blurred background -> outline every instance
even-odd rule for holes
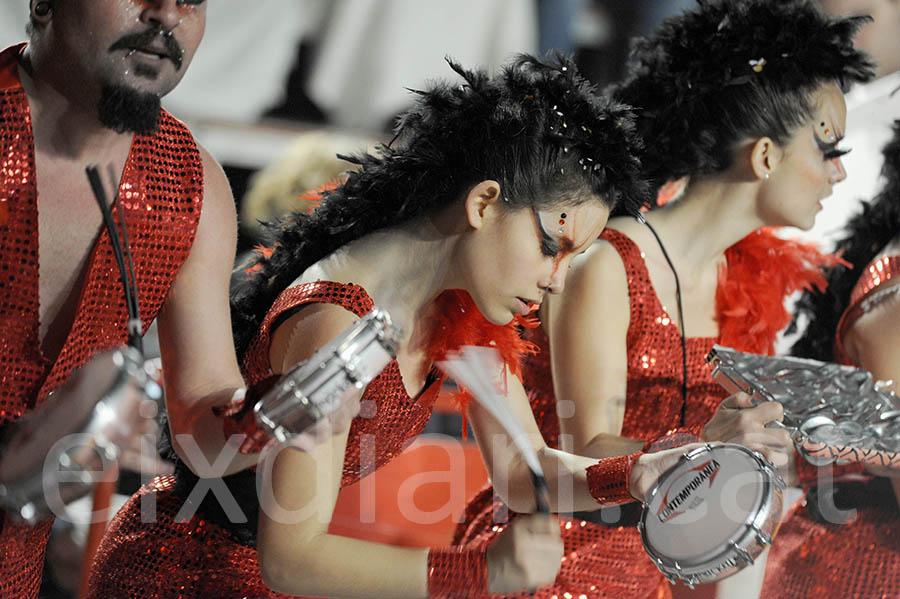
[[[495,69],[519,52],[535,53],[555,49],[574,55],[586,76],[601,87],[621,76],[629,37],[652,29],[662,17],[692,4],[690,0],[377,0],[209,0],[206,36],[182,83],[163,101],[167,109],[189,125],[195,136],[226,169],[242,217],[240,249],[247,249],[257,241],[258,222],[305,203],[297,199],[304,191],[328,182],[347,167],[333,155],[372,147],[375,142],[389,139],[395,116],[408,105],[412,97],[406,88],[420,88],[429,80],[453,76],[443,59],[448,55],[468,67],[479,66]],[[24,39],[28,14],[28,0],[0,0],[0,48]]]

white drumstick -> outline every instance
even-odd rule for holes
[[[545,478],[536,452],[528,440],[524,429],[506,404],[506,397],[498,390],[494,375],[503,372],[505,368],[497,350],[489,347],[463,346],[456,353],[447,356],[444,361],[437,362],[437,366],[472,394],[476,401],[492,415],[508,433],[519,450],[531,472],[534,484],[538,511],[549,514],[549,496]]]

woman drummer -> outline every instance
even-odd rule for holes
[[[900,120],[894,126],[894,137],[884,151],[884,188],[848,225],[846,237],[836,246],[853,268],[833,268],[828,276],[829,284],[825,293],[807,293],[800,302],[800,312],[812,317],[809,326],[791,350],[795,355],[857,366],[872,372],[876,380],[900,382]],[[806,501],[784,522],[769,557],[762,597],[769,599],[796,597],[892,597],[900,595],[900,555],[897,550],[900,535],[900,476],[895,472],[871,471],[884,477],[837,481],[825,500],[840,511],[856,510],[850,522],[830,521],[818,506],[827,491],[811,488]]]
[[[716,343],[759,353],[771,353],[776,333],[791,321],[781,302],[787,294],[821,278],[819,253],[766,232],[765,227],[811,227],[822,200],[844,176],[838,145],[843,134],[845,111],[840,85],[870,77],[868,60],[853,48],[852,38],[860,20],[830,20],[806,1],[732,0],[701,2],[697,8],[665,22],[656,32],[634,44],[630,75],[615,91],[616,97],[635,108],[644,142],[643,166],[654,186],[687,179],[680,198],[645,214],[647,224],[629,217],[612,218],[601,239],[573,264],[566,292],[543,303],[534,339],[544,350],[525,365],[525,384],[532,392],[532,405],[548,443],[576,453],[600,458],[695,440],[737,442],[763,451],[783,466],[792,447],[787,434],[764,426],[781,417],[781,406],[773,403],[752,408],[746,395],[729,397],[711,377],[704,358]],[[644,553],[633,509],[616,513],[594,512],[563,521],[566,560],[548,596],[639,598],[665,596],[670,592],[656,567]],[[458,531],[457,542],[488,541],[504,528],[496,526],[497,505],[487,490],[469,506],[467,520]]]
[[[526,589],[551,582],[560,564],[561,547],[556,516],[529,516],[490,545],[464,549],[410,549],[370,543],[328,534],[327,529],[338,490],[388,462],[426,424],[441,378],[432,365],[448,351],[463,345],[494,345],[504,357],[503,378],[511,406],[533,438],[553,489],[557,472],[572,476],[579,510],[642,496],[664,466],[674,463],[679,452],[598,461],[564,454],[542,444],[517,373],[520,344],[513,321],[550,293],[560,292],[571,260],[595,240],[613,207],[634,211],[642,196],[632,119],[626,108],[596,96],[567,60],[545,62],[522,56],[496,77],[451,65],[464,81],[462,85],[439,84],[419,94],[418,105],[402,117],[394,144],[352,160],[362,167],[324,198],[312,214],[298,213],[277,226],[271,257],[260,257],[248,280],[236,291],[233,302],[237,346],[243,357],[244,373],[251,387],[290,369],[378,304],[404,329],[396,359],[363,391],[361,412],[350,428],[309,451],[284,450],[265,463],[262,495],[257,495],[252,471],[227,482],[248,517],[246,524],[231,522],[213,505],[183,523],[173,519],[195,479],[179,462],[175,477],[157,480],[131,499],[112,525],[92,571],[92,596],[273,596],[280,594],[348,597],[451,597]],[[508,479],[506,500],[525,513],[536,509],[530,474],[512,447],[498,423],[474,405],[469,412],[490,475]],[[140,498],[149,495],[156,501],[158,516],[154,524],[140,524]]]

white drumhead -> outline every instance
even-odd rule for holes
[[[765,494],[770,478],[750,451],[737,445],[722,445],[704,448],[691,460],[681,462],[663,476],[654,491],[643,519],[645,541],[651,553],[688,565],[702,563],[715,557],[746,530],[746,525],[756,517],[765,501]]]

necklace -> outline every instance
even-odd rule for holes
[[[686,342],[682,302],[679,277],[672,261],[661,239],[655,230],[645,218],[641,217],[638,220],[644,223],[649,229],[657,241],[664,257],[670,268],[675,280],[681,348],[682,352],[682,404],[680,414],[679,426],[683,427],[685,425],[687,394],[687,359]]]

